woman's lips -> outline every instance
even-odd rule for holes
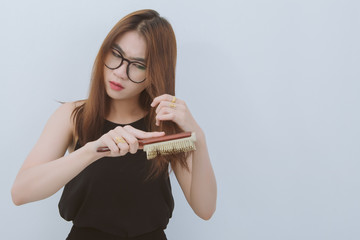
[[[115,90],[116,91],[120,91],[125,88],[120,84],[112,81],[110,81],[110,85],[111,89]]]

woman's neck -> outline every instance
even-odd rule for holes
[[[110,109],[109,113],[107,117],[107,120],[117,123],[126,124],[133,122],[140,119],[146,115],[147,113],[140,105],[138,97],[137,99],[116,100],[112,99],[110,101]]]

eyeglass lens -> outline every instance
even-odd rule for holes
[[[146,66],[143,64],[139,62],[133,62],[123,57],[121,53],[117,50],[113,48],[109,49],[105,57],[104,62],[106,67],[113,70],[119,68],[125,62],[127,62],[127,74],[130,80],[136,82],[141,82],[145,80],[146,76]]]

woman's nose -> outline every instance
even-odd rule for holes
[[[129,64],[125,61],[123,61],[121,65],[116,69],[113,70],[113,73],[118,77],[122,79],[128,79],[127,72],[127,64]]]

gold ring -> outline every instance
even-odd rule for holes
[[[176,99],[176,97],[174,95],[173,98],[171,102],[174,103],[175,103]]]
[[[173,103],[170,103],[169,107],[170,105],[170,109],[171,108],[175,109],[176,107],[177,106]]]
[[[115,137],[114,141],[116,141],[114,142],[118,144],[121,143],[125,143],[126,141],[121,137]]]

